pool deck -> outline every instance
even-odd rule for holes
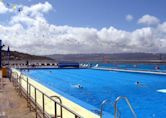
[[[11,82],[6,78],[4,78],[5,82],[4,80],[4,86],[1,86],[0,91],[0,118],[35,118],[35,114],[34,112],[30,112],[29,108],[27,107],[26,100],[22,97],[19,96],[16,91]]]
[[[162,75],[166,75],[166,72],[159,72],[155,71],[157,72],[153,71],[151,71],[143,70],[145,71],[141,70],[137,70],[123,69],[118,69],[108,68],[94,67],[91,69],[102,70],[113,71],[126,72],[140,73],[151,74],[157,74]]]

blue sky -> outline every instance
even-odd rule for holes
[[[108,27],[113,26],[119,29],[122,29],[130,31],[134,30],[138,28],[142,27],[142,25],[137,24],[137,20],[145,14],[150,14],[150,15],[158,17],[161,21],[165,21],[166,19],[166,15],[164,15],[166,10],[165,5],[166,5],[166,1],[164,0],[48,0],[52,5],[54,8],[54,10],[50,12],[46,15],[46,19],[49,21],[47,22],[58,25],[68,25],[78,27],[92,27],[100,29],[104,27]],[[46,0],[4,0],[5,3],[17,4],[32,5],[40,2],[44,2]],[[128,13],[134,17],[132,21],[128,23],[125,19],[125,18]],[[1,17],[1,21],[6,19],[5,15],[4,17]]]
[[[166,1],[164,0],[46,0],[0,0],[0,39],[2,39],[5,44],[11,46],[11,49],[28,53],[40,55],[59,53],[112,53],[135,52],[165,53],[166,45],[166,14],[165,16],[166,7],[165,9]],[[17,9],[21,9],[20,13]]]
[[[141,17],[145,14],[149,14],[157,17],[161,19],[162,21],[166,19],[166,15],[164,15],[166,8],[165,9],[166,1],[164,0],[54,0],[54,3],[53,3],[55,7],[57,12],[53,14],[54,18],[49,19],[50,22],[62,25],[66,25],[65,24],[73,26],[87,26],[99,28],[113,26],[122,29],[129,30],[133,30],[141,26],[137,25],[137,19]],[[125,17],[127,14],[131,14],[134,18],[133,22],[126,22]]]

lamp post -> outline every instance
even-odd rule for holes
[[[0,68],[2,68],[2,48],[5,46],[3,45],[2,44],[2,40],[0,38]]]
[[[10,49],[8,45],[7,54],[7,64],[9,69],[10,61],[9,63],[10,57]]]

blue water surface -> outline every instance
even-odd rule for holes
[[[113,115],[113,103],[118,96],[127,96],[129,99],[138,117],[139,118],[166,118],[166,93],[157,92],[157,90],[162,89],[166,89],[166,75],[142,74],[125,72],[107,71],[88,69],[33,69],[28,71],[23,71],[24,74],[26,74],[35,80],[49,88],[61,94],[65,93],[68,99],[70,99],[84,107],[92,111],[96,111],[96,109],[92,109],[86,105],[76,101],[78,100],[95,107],[99,109],[100,105],[103,100],[108,99],[113,102],[105,106],[104,110],[108,113]],[[121,118],[128,118],[133,117],[127,105],[123,99],[118,104],[119,113],[121,114]],[[76,85],[80,84],[84,88],[78,88]],[[136,84],[137,80],[140,84],[138,85]],[[72,99],[72,97],[77,99]]]
[[[166,65],[164,64],[98,64],[99,67],[110,68],[126,69],[139,70],[154,71],[166,72]],[[93,64],[94,67],[96,64]]]

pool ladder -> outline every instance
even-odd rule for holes
[[[129,107],[131,112],[132,112],[133,118],[137,118],[137,116],[132,106],[131,105],[131,104],[126,96],[121,96],[117,97],[114,103],[114,118],[120,118],[120,114],[121,115],[119,110],[118,109],[117,103],[122,99],[124,99]],[[105,100],[101,103],[100,112],[100,118],[104,117],[103,116],[103,111],[104,107],[106,104],[112,102],[109,100]]]
[[[59,100],[59,103],[62,104],[62,101],[60,97],[55,95],[53,96],[49,96],[52,98]],[[60,115],[57,115],[57,117],[63,118],[63,109],[61,105],[60,108]]]

